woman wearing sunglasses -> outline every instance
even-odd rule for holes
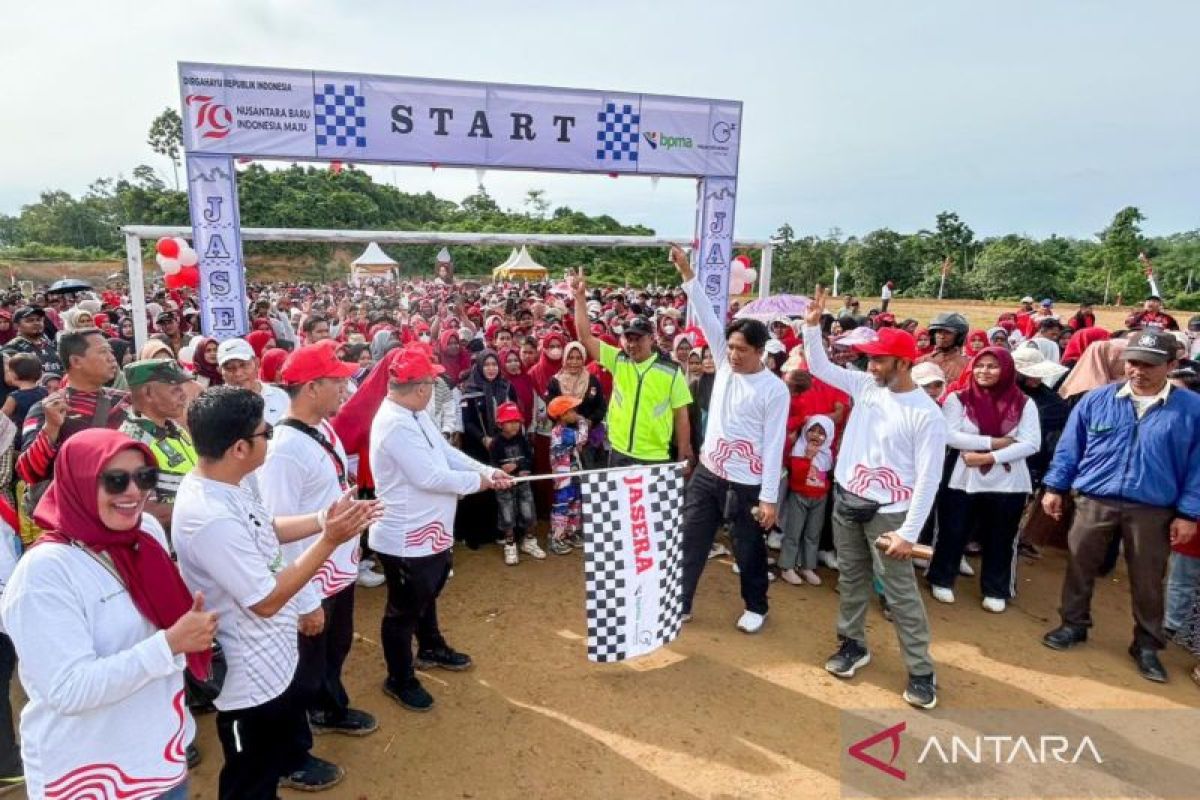
[[[93,429],[80,432],[65,442],[54,465],[54,481],[37,507],[34,519],[46,533],[20,560],[4,592],[0,615],[18,653],[21,684],[30,698],[21,715],[22,750],[29,797],[78,796],[101,784],[113,787],[114,796],[187,798],[186,747],[194,737],[194,723],[185,707],[183,669],[208,680],[217,616],[204,610],[202,594],[191,596],[161,541],[149,533],[142,517],[146,498],[158,479],[151,450],[114,430]]]

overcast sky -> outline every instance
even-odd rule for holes
[[[169,175],[169,165],[144,145],[149,121],[164,108],[177,105],[176,61],[187,60],[563,86],[739,99],[745,101],[737,230],[744,237],[767,236],[786,220],[800,233],[863,233],[884,225],[904,232],[932,226],[937,211],[956,210],[979,234],[1092,235],[1126,204],[1141,207],[1151,234],[1200,228],[1200,2],[903,0],[821,2],[559,0],[555,2],[208,0],[202,3],[0,0],[0,213],[13,213],[48,187],[80,192],[95,177],[127,173],[138,163],[150,163]],[[695,187],[690,181],[488,172],[483,182],[504,206],[518,206],[527,188],[545,188],[549,201],[652,226],[664,235],[691,235]],[[408,191],[426,190],[457,201],[474,189],[474,170],[381,169],[375,175]]]

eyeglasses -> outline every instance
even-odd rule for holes
[[[141,491],[148,491],[157,485],[159,471],[157,467],[151,466],[143,466],[132,471],[118,470],[109,470],[100,474],[99,481],[107,494],[117,495],[126,491],[131,481]]]
[[[268,441],[272,440],[274,429],[270,423],[264,423],[265,427],[263,431],[257,432],[245,437],[247,440],[251,440],[255,438],[261,437]]]

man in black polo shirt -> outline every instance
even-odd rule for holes
[[[52,342],[45,334],[46,313],[42,308],[35,306],[28,306],[18,310],[12,317],[18,335],[4,347],[4,354],[30,353],[38,357],[42,363],[43,371],[59,375],[63,375],[63,366],[58,353]]]

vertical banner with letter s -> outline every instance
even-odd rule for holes
[[[241,336],[248,332],[248,314],[234,160],[230,156],[187,153],[186,161],[193,240],[192,244],[199,257],[200,284],[199,289],[202,333],[220,340]]]
[[[691,255],[692,265],[704,293],[722,324],[726,320],[729,307],[729,289],[737,182],[735,178],[709,178],[698,180],[697,217],[695,246]]]

